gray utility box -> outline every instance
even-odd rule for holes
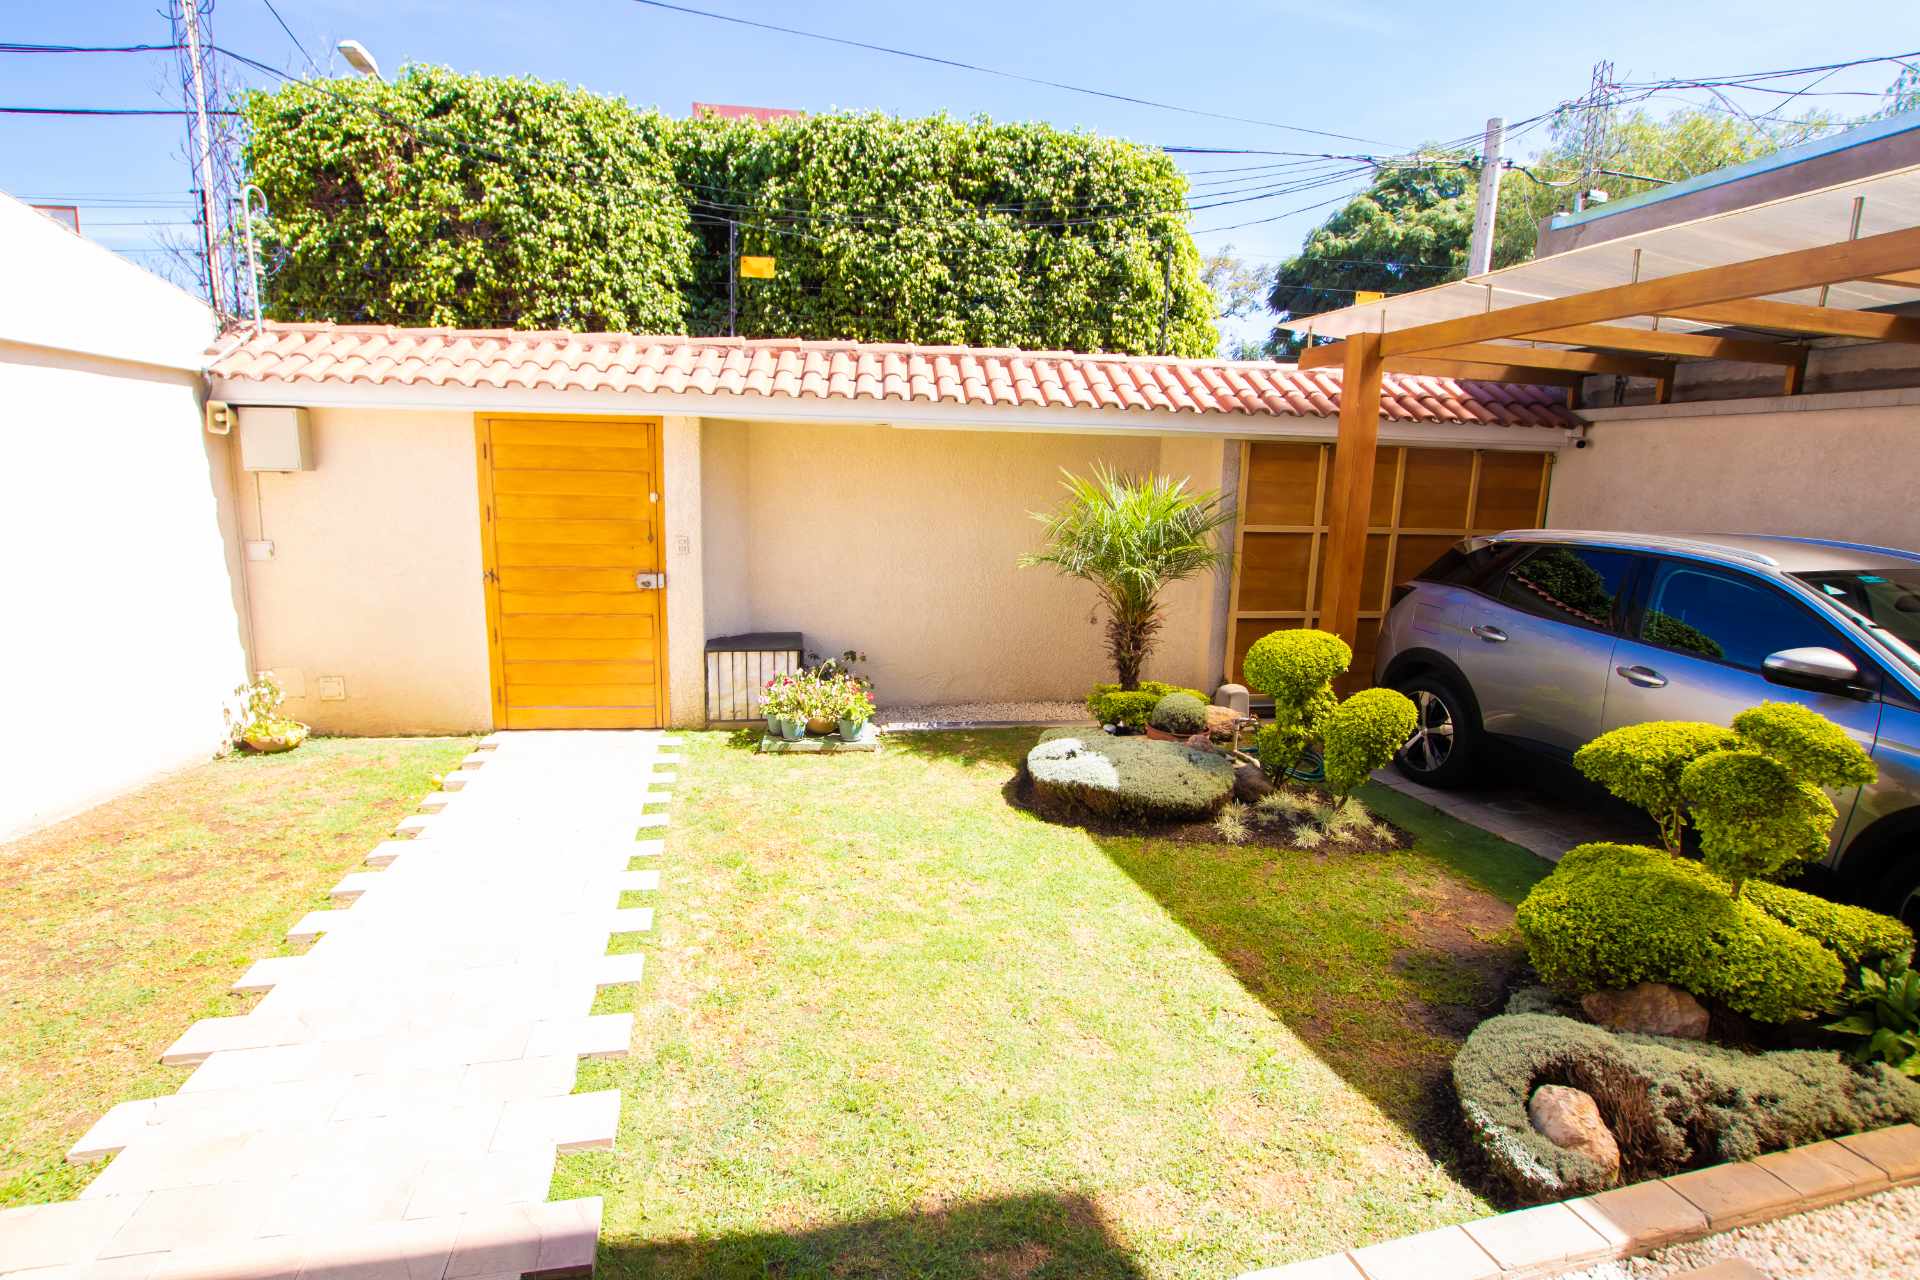
[[[314,466],[309,415],[305,408],[257,406],[243,406],[238,409],[240,455],[243,469],[252,472],[287,472],[312,470]]]
[[[799,670],[803,664],[805,651],[802,633],[754,633],[713,638],[706,642],[705,710],[708,724],[746,723],[763,718],[761,695],[767,681],[777,674]]]

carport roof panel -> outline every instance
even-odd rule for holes
[[[1859,237],[1920,226],[1920,164],[1819,190],[1670,226],[1658,227],[1443,285],[1283,323],[1284,328],[1328,338],[1344,338],[1355,332],[1399,330],[1635,282],[1636,252],[1641,281],[1839,242],[1852,238],[1854,201],[1862,199]],[[1823,304],[1832,308],[1870,310],[1920,301],[1920,288],[1852,282],[1830,286]],[[1772,301],[1822,305],[1819,289],[1767,295]],[[1659,322],[1664,330],[1691,331],[1725,327],[1670,319]],[[1639,317],[1615,322],[1627,327],[1653,328],[1651,317]]]

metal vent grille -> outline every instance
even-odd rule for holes
[[[706,642],[705,695],[706,717],[709,724],[744,724],[762,718],[761,694],[767,681],[777,674],[798,670],[803,665],[804,645],[802,633],[758,633],[713,638]]]

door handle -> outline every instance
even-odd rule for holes
[[[1616,667],[1617,674],[1635,685],[1648,688],[1663,688],[1668,682],[1661,674],[1647,667],[1638,665],[1633,666],[1621,665]]]
[[[634,583],[637,590],[659,590],[664,588],[666,575],[662,572],[641,572],[635,574]]]
[[[1509,636],[1501,629],[1495,626],[1483,624],[1476,624],[1469,629],[1471,633],[1484,641],[1492,643],[1506,642]]]

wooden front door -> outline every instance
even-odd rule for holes
[[[650,419],[481,417],[476,420],[483,554],[495,726],[506,729],[653,728],[663,724],[665,707],[665,591],[652,581],[663,570],[659,420]]]

